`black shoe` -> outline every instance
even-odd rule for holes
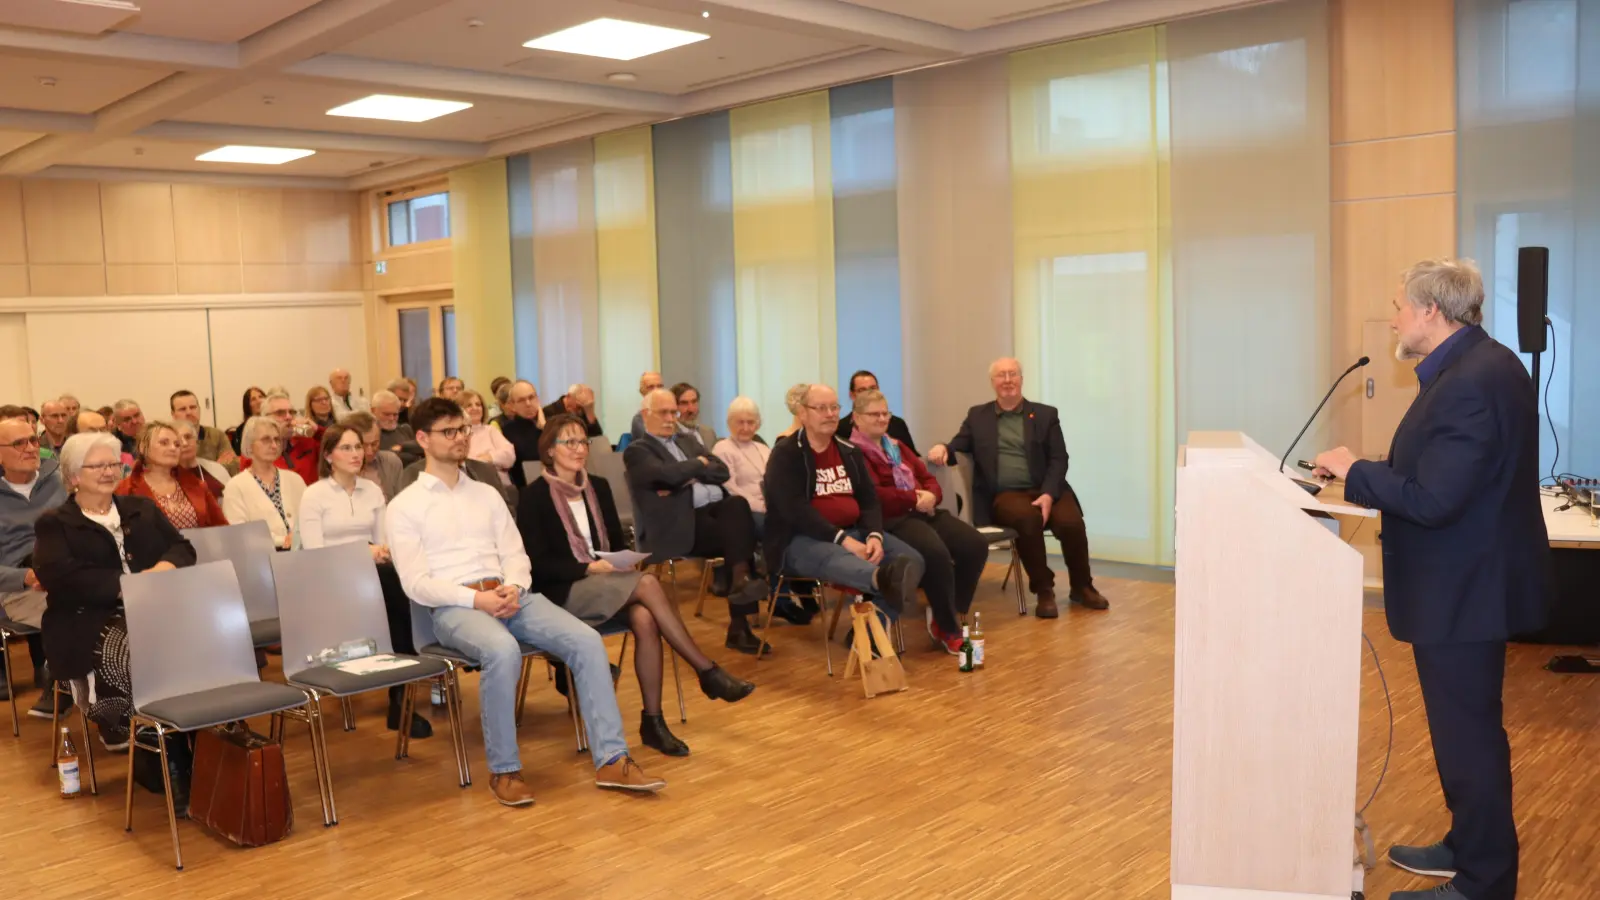
[[[641,743],[671,757],[685,757],[690,755],[690,749],[686,744],[671,733],[663,716],[659,714],[652,715],[642,711],[641,716],[640,737]]]
[[[914,573],[916,563],[911,557],[899,556],[878,570],[878,596],[883,600],[882,607],[896,614],[907,608],[915,597],[920,574]]]
[[[552,675],[557,692],[564,697],[568,696],[568,670],[564,663],[553,659],[550,664],[552,669]],[[620,680],[621,672],[621,667],[615,663],[609,666],[614,686]]]
[[[10,688],[8,682],[4,679],[3,675],[0,675],[0,701],[7,701],[11,699]]]
[[[36,702],[28,711],[28,716],[45,719],[67,715],[72,709],[72,701],[69,695],[62,695],[59,699],[55,699],[54,683],[46,682],[44,689]]]
[[[775,602],[776,606],[774,610],[774,615],[794,625],[803,626],[809,625],[815,616],[814,612],[809,611],[789,598],[783,598]]]
[[[390,705],[387,716],[387,729],[392,730],[398,730],[404,687],[394,687],[389,690]],[[433,731],[430,722],[419,714],[413,712],[409,728],[409,736],[413,739],[422,739],[432,737]]]
[[[732,703],[741,700],[755,690],[755,684],[733,677],[714,662],[711,668],[698,674],[699,683],[703,692],[708,698]]]
[[[740,619],[736,619],[727,632],[725,642],[725,648],[750,655],[765,652],[770,653],[770,646],[763,652],[763,641],[755,636],[747,623]]]
[[[724,565],[716,568],[709,589],[714,596],[721,597],[726,597],[734,590],[733,578],[731,567]]]

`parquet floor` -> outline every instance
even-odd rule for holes
[[[1159,580],[1100,579],[1115,607],[1107,614],[1072,610],[1053,623],[1019,618],[999,591],[999,565],[981,589],[991,666],[966,676],[913,631],[907,662],[911,691],[864,701],[858,686],[825,676],[819,627],[776,629],[777,658],[761,664],[718,651],[729,668],[760,683],[757,693],[737,706],[710,703],[693,688],[687,725],[674,726],[695,752],[682,761],[639,750],[640,762],[671,782],[655,799],[595,790],[587,757],[575,754],[563,704],[546,682],[535,683],[521,737],[525,770],[539,803],[530,809],[503,810],[488,795],[473,682],[467,682],[468,741],[476,783],[458,789],[444,735],[414,744],[410,761],[396,763],[379,696],[360,702],[357,732],[329,732],[341,823],[322,828],[305,734],[291,728],[288,751],[298,824],[290,839],[270,847],[240,851],[182,822],[186,872],[173,872],[163,809],[157,796],[138,790],[133,834],[120,828],[126,758],[101,756],[101,796],[67,803],[55,795],[46,723],[27,718],[22,739],[0,738],[0,898],[531,897],[553,900],[676,898],[1165,898],[1168,874],[1173,588]],[[1539,669],[1553,648],[1515,647],[1507,691],[1523,847],[1523,898],[1589,900],[1600,892],[1600,679],[1551,675]],[[1366,616],[1395,696],[1397,745],[1387,782],[1369,814],[1381,844],[1433,840],[1445,827],[1413,666],[1372,608]],[[1388,720],[1370,660],[1364,678],[1361,796],[1369,792],[1383,755]],[[1369,898],[1423,883],[1382,865],[1367,881]],[[622,707],[632,736],[639,704],[631,672],[623,681]],[[715,620],[690,621],[698,638],[721,650]]]

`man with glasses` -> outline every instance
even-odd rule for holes
[[[580,383],[571,385],[566,393],[541,410],[546,422],[555,415],[570,414],[580,419],[584,423],[588,437],[602,437],[604,433],[596,413],[596,397],[592,387]]]
[[[61,447],[69,435],[69,426],[71,422],[66,404],[59,399],[45,401],[41,406],[41,415],[40,419],[43,430],[41,437],[42,448],[50,450],[53,455],[58,455]]]
[[[8,620],[39,628],[45,608],[45,595],[30,564],[35,540],[34,523],[40,515],[64,502],[67,495],[59,475],[59,462],[55,459],[40,459],[40,438],[24,417],[0,419],[0,610]],[[27,639],[34,666],[34,685],[46,689],[45,659],[41,637],[35,634]],[[47,689],[29,715],[51,717],[51,692]],[[4,669],[0,667],[0,700],[9,699],[12,687],[4,681]]]
[[[502,433],[513,445],[515,452],[515,461],[509,473],[512,482],[519,490],[526,485],[524,462],[540,461],[538,446],[545,419],[541,409],[537,390],[533,384],[525,380],[518,380],[512,384],[507,395],[506,406],[509,417],[501,424]]]
[[[318,460],[320,456],[320,443],[317,438],[315,426],[305,417],[296,415],[292,401],[287,394],[279,390],[273,390],[266,395],[261,407],[261,415],[273,419],[278,425],[283,438],[283,450],[275,464],[277,468],[295,471],[307,485],[316,483],[318,479]],[[250,464],[248,459],[241,459],[241,466],[247,470]]]
[[[115,433],[121,442],[124,454],[132,454],[136,452],[137,439],[145,424],[145,418],[138,403],[130,399],[122,399],[115,402],[112,408],[112,423],[115,429]]]
[[[398,455],[402,462],[407,465],[422,459],[422,453],[409,424],[402,420],[407,411],[400,397],[390,390],[381,390],[372,396],[370,410],[380,427],[382,448]]]
[[[716,570],[711,593],[728,599],[731,620],[725,639],[726,648],[754,655],[762,645],[751,630],[749,620],[767,594],[766,584],[752,575],[757,533],[748,501],[722,486],[732,477],[728,466],[702,445],[699,436],[679,429],[679,403],[673,392],[659,388],[648,393],[641,404],[649,436],[630,442],[624,453],[625,472],[635,508],[635,519],[640,547],[652,553],[652,561],[690,557],[705,559],[720,557],[726,562]]]
[[[880,391],[878,380],[874,374],[867,370],[859,370],[852,375],[849,385],[849,395],[852,405],[857,395],[864,391]],[[911,437],[907,424],[900,416],[890,414],[887,435],[901,443],[915,455],[920,456]],[[849,441],[854,430],[854,412],[844,416],[839,422],[837,434],[841,440]]]
[[[998,358],[988,370],[996,401],[971,407],[956,438],[928,450],[928,461],[937,465],[954,465],[956,453],[972,454],[975,463],[972,490],[973,521],[980,529],[991,524],[1017,531],[1017,550],[1036,600],[1035,614],[1040,618],[1056,618],[1059,614],[1054,588],[1055,573],[1049,567],[1044,540],[1046,527],[1058,539],[1069,574],[1070,601],[1093,610],[1107,610],[1109,603],[1094,587],[1083,511],[1067,479],[1068,457],[1057,408],[1024,399],[1022,365],[1014,358]]]
[[[238,474],[239,468],[237,456],[233,451],[223,430],[213,427],[208,428],[200,422],[200,406],[197,396],[189,390],[178,390],[169,399],[171,414],[175,420],[188,421],[194,425],[196,434],[196,453],[198,457],[216,462],[232,474]]]
[[[629,755],[605,646],[597,631],[538,594],[530,594],[531,565],[518,530],[500,495],[491,487],[461,476],[460,466],[467,458],[470,435],[460,407],[452,401],[434,397],[418,404],[410,419],[426,460],[426,470],[388,506],[386,522],[392,558],[407,596],[429,610],[438,641],[481,666],[479,681],[481,718],[493,796],[504,806],[529,806],[535,801],[522,776],[515,718],[516,693],[522,666],[521,642],[559,656],[572,674],[590,742],[598,787],[640,792],[658,792],[666,781],[647,776]]]

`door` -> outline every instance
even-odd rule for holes
[[[200,399],[203,421],[214,413],[211,373],[211,354],[205,309],[26,314],[27,346],[34,396],[52,397],[70,393],[79,399],[84,409],[93,410],[125,398],[138,402],[148,421],[170,417],[170,395],[179,389],[192,391]]]
[[[1372,362],[1359,373],[1363,376],[1362,425],[1362,444],[1357,455],[1370,459],[1386,458],[1394,432],[1418,392],[1414,361],[1398,361],[1394,355],[1395,339],[1387,320],[1363,322],[1363,354],[1369,356]]]
[[[219,402],[215,425],[230,427],[240,422],[243,392],[251,386],[267,390],[282,386],[289,394],[297,410],[303,407],[306,391],[314,385],[327,385],[331,371],[341,368],[352,372],[352,393],[371,394],[364,377],[368,371],[362,307],[354,304],[341,306],[238,308],[209,310],[212,348],[213,383]]]
[[[414,379],[418,386],[418,399],[431,397],[442,378],[458,376],[455,332],[455,312],[450,291],[430,291],[386,297],[385,314],[387,336],[382,343],[383,362],[382,375],[376,387],[380,387],[397,375]]]

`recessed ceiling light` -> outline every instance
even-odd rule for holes
[[[710,12],[708,11],[702,11],[702,18],[709,18],[710,16]]]
[[[197,161],[277,165],[313,155],[315,150],[255,146],[228,145],[195,157]]]
[[[328,115],[408,122],[423,122],[472,107],[472,103],[380,94],[375,94],[326,111]]]
[[[634,73],[626,72],[615,72],[607,75],[607,79],[614,82],[625,83],[631,83],[636,81],[637,77]]]
[[[37,80],[38,84],[43,87],[54,87],[57,83],[57,79],[52,76],[40,76]]]
[[[591,21],[526,42],[523,46],[533,49],[547,50],[620,60],[631,60],[707,39],[710,35],[610,18],[599,18]]]

